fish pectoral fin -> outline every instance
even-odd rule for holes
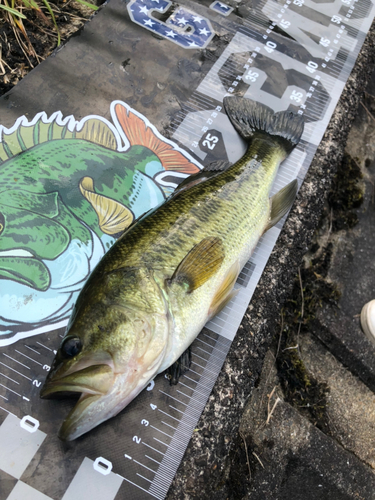
[[[191,346],[189,346],[182,354],[167,370],[169,376],[170,384],[175,386],[178,382],[180,377],[186,373],[190,369],[192,360]]]
[[[225,257],[222,239],[215,237],[206,237],[201,242],[194,246],[177,267],[172,277],[169,281],[170,285],[175,282],[188,286],[187,291],[189,293],[200,287],[213,276],[214,276],[219,269]]]
[[[297,179],[295,179],[271,197],[270,201],[271,207],[270,214],[270,218],[268,223],[264,231],[265,232],[276,224],[288,211],[291,207],[293,203],[297,193],[298,189],[298,183]]]
[[[227,273],[210,306],[208,319],[210,319],[220,312],[229,302],[233,298],[237,295],[238,291],[233,289],[235,283],[240,272],[240,266],[237,260],[230,268]]]
[[[91,177],[83,177],[79,183],[79,187],[82,194],[93,207],[98,217],[99,227],[105,234],[114,235],[122,232],[130,226],[134,219],[134,216],[130,209],[118,202],[110,198],[95,192],[93,180]]]

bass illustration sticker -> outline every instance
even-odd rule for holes
[[[64,119],[60,111],[49,117],[42,111],[30,123],[23,115],[10,130],[0,126],[0,345],[8,345],[19,339],[65,326],[78,293],[95,265],[120,235],[138,218],[162,202],[185,177],[199,171],[201,167],[188,153],[160,135],[156,128],[143,116],[121,101],[113,101],[110,107],[112,122],[93,114],[77,122],[72,115]]]

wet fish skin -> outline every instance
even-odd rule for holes
[[[297,116],[287,112],[274,115],[270,109],[246,99],[226,98],[225,105],[229,116],[236,128],[250,143],[246,154],[230,168],[184,190],[130,228],[105,255],[90,277],[79,297],[62,343],[41,393],[44,398],[62,391],[82,392],[81,398],[64,422],[59,434],[62,439],[72,440],[121,411],[148,383],[153,377],[173,364],[189,346],[207,321],[217,313],[233,295],[233,286],[240,271],[249,258],[261,235],[284,214],[293,202],[297,187],[296,181],[270,200],[269,193],[280,163],[298,142],[303,130],[303,121]],[[70,346],[80,344],[80,349],[71,356]]]

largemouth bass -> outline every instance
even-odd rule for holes
[[[270,199],[269,193],[280,163],[298,143],[303,131],[303,118],[289,111],[274,113],[270,108],[250,100],[236,97],[226,97],[224,101],[225,110],[235,128],[249,144],[246,154],[235,164],[222,170],[220,165],[212,165],[185,181],[176,194],[152,213],[135,223],[114,245],[96,267],[79,296],[66,332],[41,392],[41,397],[49,397],[61,392],[79,392],[81,397],[62,425],[58,436],[65,440],[73,440],[119,412],[159,373],[176,363],[196,337],[202,328],[235,294],[234,285],[240,271],[249,258],[261,235],[287,213],[297,193],[297,180],[293,181]]]

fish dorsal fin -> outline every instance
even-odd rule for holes
[[[102,145],[110,149],[117,150],[117,142],[114,134],[110,127],[101,120],[96,118],[88,119],[84,124],[81,130],[77,132],[77,123],[71,131],[67,125],[60,124],[57,118],[45,121],[46,117],[41,117],[32,125],[25,124],[21,123],[16,129],[11,132],[3,129],[0,133],[0,162],[5,161],[39,144],[54,140],[63,139],[72,139],[79,138]]]
[[[95,192],[93,180],[91,177],[85,177],[79,182],[79,187],[82,194],[90,203],[97,214],[100,228],[103,232],[110,235],[114,235],[122,232],[130,226],[134,219],[134,216],[130,209],[129,209],[117,201]]]
[[[78,139],[84,139],[91,142],[101,145],[109,149],[117,150],[117,142],[114,134],[112,130],[102,121],[98,119],[92,118],[83,123],[85,124],[80,131],[75,133],[75,137]]]
[[[231,163],[225,160],[219,160],[210,163],[197,173],[190,176],[183,180],[178,186],[174,193],[174,194],[178,194],[196,185],[206,181],[226,170],[231,166]]]
[[[206,237],[201,242],[194,246],[177,267],[168,284],[177,283],[187,286],[187,292],[190,293],[201,286],[217,273],[225,257],[223,245],[221,239],[216,237]]]
[[[238,293],[238,290],[233,290],[234,285],[236,281],[240,271],[240,266],[237,260],[230,268],[225,276],[225,277],[210,306],[208,319],[210,319],[223,309],[228,302]]]
[[[298,181],[295,179],[271,197],[270,202],[271,207],[270,214],[270,218],[268,223],[264,231],[265,232],[276,224],[288,211],[291,207],[293,203],[297,193],[298,189]]]
[[[118,121],[129,141],[131,145],[140,145],[149,148],[160,160],[165,170],[173,170],[183,172],[187,174],[192,174],[199,172],[199,168],[191,162],[180,152],[174,149],[172,145],[158,137],[152,128],[145,123],[143,119],[127,109],[123,104],[118,103],[115,107],[115,113]]]

